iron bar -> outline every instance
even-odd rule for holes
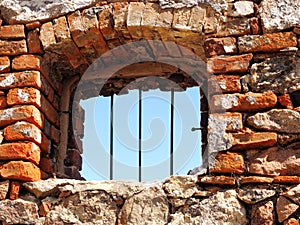
[[[113,100],[114,98],[112,93],[111,97],[110,112],[110,180],[114,179],[113,178]]]
[[[139,170],[139,182],[141,182],[142,178],[142,91],[140,87],[139,92],[139,154],[138,158]]]
[[[172,88],[171,93],[171,101],[170,118],[170,175],[173,175],[174,171],[174,158],[173,154],[174,150],[174,91]]]

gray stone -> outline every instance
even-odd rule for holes
[[[291,93],[295,91],[300,90],[300,59],[295,56],[278,56],[266,59],[262,62],[258,63],[254,63],[251,67],[250,74],[243,77],[243,86],[248,85],[252,91],[257,92],[271,91],[282,94]]]
[[[120,213],[118,220],[118,225],[137,225],[135,224],[144,225],[148,225],[152,224],[159,225],[163,225],[167,224],[169,215],[169,204],[166,196],[161,187],[154,186],[149,188],[148,188],[141,192],[127,199]]]
[[[0,7],[1,13],[3,17],[7,22],[12,23],[26,23],[36,21],[43,21],[52,19],[68,13],[76,11],[77,9],[86,8],[93,5],[98,0],[67,0],[63,1],[53,0],[2,0],[0,3]]]
[[[171,221],[168,225],[179,225],[183,224],[188,225],[232,225],[236,224],[243,225],[249,224],[246,217],[246,210],[244,206],[239,202],[237,198],[237,194],[235,190],[229,190],[224,192],[220,192],[208,198],[203,200],[193,201],[192,204],[187,207],[181,207],[178,211],[171,215]]]
[[[300,21],[300,1],[298,0],[263,0],[260,5],[259,8],[259,12],[262,22],[263,31],[267,33],[286,29],[290,28],[296,25],[299,25]]]
[[[293,110],[285,109],[273,109],[267,112],[259,113],[249,117],[247,120],[248,125],[255,127],[257,129],[272,131],[275,131],[283,133],[300,133],[300,113]]]
[[[4,222],[8,224],[35,224],[35,223],[39,217],[38,212],[38,208],[36,204],[31,202],[25,201],[21,199],[16,199],[18,200],[8,200],[0,201],[0,221]]]
[[[194,176],[189,175],[185,176],[172,176],[166,179],[163,183],[163,188],[165,192],[166,192],[168,196],[178,198],[188,198],[194,195],[194,194],[198,189],[196,185],[197,179],[198,181],[197,176]]]
[[[273,201],[269,201],[265,202],[261,202],[257,204],[253,205],[251,212],[251,225],[273,225],[275,224],[274,205]]]
[[[254,188],[248,188],[244,189],[239,189],[238,192],[238,198],[244,202],[250,204],[254,204],[256,203],[264,200],[275,195],[277,193],[273,190],[262,189]]]

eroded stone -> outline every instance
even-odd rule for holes
[[[272,201],[269,201],[265,202],[256,204],[252,207],[251,216],[251,225],[263,225],[261,224],[268,225],[273,225],[275,222],[275,216],[273,212],[274,208],[274,204]]]
[[[214,164],[212,168],[210,168],[210,172],[213,173],[231,173],[240,174],[244,173],[245,169],[244,159],[242,154],[233,152],[228,152],[224,153],[218,153]]]
[[[278,217],[278,219],[280,223],[284,221],[285,220],[299,208],[299,206],[295,204],[286,198],[282,196],[279,196],[278,201],[277,199],[276,210]]]
[[[189,176],[170,176],[172,177],[166,179],[163,184],[163,188],[167,195],[171,197],[182,198],[188,198],[194,195],[194,194],[198,189],[196,185],[197,179],[197,177],[188,175]]]
[[[298,185],[290,189],[286,192],[282,194],[283,196],[287,197],[293,201],[295,203],[299,205],[300,205],[300,185]]]
[[[252,188],[246,188],[244,189],[239,189],[238,194],[238,198],[248,204],[255,204],[257,203],[273,196],[277,193],[275,192],[277,191],[264,189]]]

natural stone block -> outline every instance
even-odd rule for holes
[[[295,146],[291,146],[284,149],[279,149],[275,147],[260,151],[256,150],[247,151],[247,161],[249,164],[249,173],[262,175],[269,176],[300,176],[300,147],[296,145]]]
[[[292,134],[280,133],[282,134],[278,134],[278,143],[281,145],[285,145],[289,144],[293,142],[300,141],[300,134]]]
[[[10,186],[9,199],[14,200],[19,198],[19,195],[21,187],[21,183],[16,181],[12,181]]]
[[[0,58],[0,73],[2,73],[9,72],[10,70],[10,61],[9,57],[5,56],[1,57]]]
[[[198,189],[196,185],[197,179],[197,177],[188,175],[187,176],[183,176],[179,175],[181,176],[172,176],[164,181],[162,186],[165,192],[167,193],[168,197],[181,198],[189,198],[193,196],[197,191]]]
[[[55,34],[54,33],[54,29],[51,21],[46,23],[42,24],[40,31],[40,40],[45,50],[55,44],[56,44]]]
[[[4,179],[12,179],[24,181],[36,181],[41,180],[41,172],[39,168],[31,162],[15,161],[11,161],[9,162],[4,164],[0,166],[0,176]]]
[[[270,33],[276,31],[285,30],[294,26],[299,25],[300,21],[300,10],[299,3],[298,1],[288,0],[263,0],[259,6],[259,14],[261,18],[262,22],[262,25],[264,33]]]
[[[254,188],[250,187],[252,188],[247,188],[239,189],[238,192],[238,198],[244,202],[248,204],[255,204],[273,196],[276,194],[276,191],[272,190],[262,189]]]
[[[274,179],[273,183],[274,181],[274,183],[289,184],[299,184],[300,182],[300,177],[298,176],[275,176]]]
[[[283,94],[285,95],[278,96],[278,101],[280,104],[282,106],[287,109],[293,109],[294,107],[293,108],[293,103],[291,99],[289,94]]]
[[[9,143],[1,144],[0,147],[0,160],[6,160],[4,161],[13,160],[28,160],[34,163],[39,164],[40,158],[40,148],[35,144],[31,142],[12,142],[14,143]]]
[[[233,17],[242,17],[249,16],[254,14],[254,3],[251,1],[238,1],[234,3],[230,3],[229,6],[228,12],[228,16]]]
[[[232,37],[227,37],[225,38],[210,38],[205,40],[205,52],[207,57],[210,57],[218,55],[229,54],[237,53],[236,39]]]
[[[114,13],[113,17],[114,21],[114,27],[117,31],[120,30],[124,30],[126,27],[127,14],[128,8],[128,2],[117,2],[113,4],[113,9]]]
[[[209,91],[211,94],[218,93],[237,93],[241,92],[241,87],[240,76],[230,75],[218,75],[220,76],[216,76],[209,79]]]
[[[44,118],[42,114],[35,106],[29,105],[27,106],[17,106],[17,107],[0,110],[0,127],[1,127],[20,121],[26,121],[34,124],[38,127],[42,129],[43,125]]]
[[[20,55],[22,56],[15,57],[12,62],[12,68],[15,70],[36,70],[40,71],[42,67],[42,59],[40,56],[32,55]]]
[[[249,35],[241,37],[238,37],[238,46],[240,53],[259,52],[278,51],[285,48],[292,47],[296,47],[297,45],[297,40],[296,35],[291,32],[286,32],[284,33],[275,33],[271,34],[255,35]]]
[[[26,41],[24,40],[18,40],[14,41],[8,40],[0,40],[0,55],[11,56],[15,55],[26,54],[27,52],[27,48]]]
[[[58,43],[62,42],[71,38],[71,36],[69,28],[67,22],[66,17],[63,16],[53,20],[53,27],[55,36]]]
[[[216,21],[214,21],[216,28],[217,26],[216,36],[220,37],[231,36],[239,36],[249,34],[251,33],[250,18],[245,17],[237,18],[228,18],[228,16],[225,22],[223,22],[220,18]]]
[[[24,25],[8,25],[4,26],[1,26],[0,29],[0,38],[3,39],[14,39],[25,38]]]
[[[273,212],[274,210],[274,205],[273,201],[266,201],[268,202],[264,202],[256,204],[252,207],[251,214],[251,225],[255,225],[270,224],[270,225],[275,223],[275,216]]]
[[[299,205],[300,203],[300,185],[298,185],[296,186],[291,188],[287,191],[282,194],[284,196],[290,199],[294,202]]]
[[[300,133],[300,113],[293,110],[285,109],[273,109],[267,112],[257,113],[255,115],[248,117],[247,122],[249,125],[261,130],[275,131],[283,133]]]
[[[292,219],[289,219],[285,221],[284,220],[284,225],[300,225],[300,221],[294,218],[290,218]]]
[[[113,15],[114,17],[113,10],[113,6],[111,5],[107,5],[103,6],[102,10],[98,12],[98,14],[99,28],[105,39],[108,40],[113,39],[118,37],[118,35],[114,28],[114,24]]]
[[[199,176],[198,178],[198,182],[200,183],[207,184],[224,185],[235,185],[235,179],[233,177],[225,176],[205,176],[203,177]]]
[[[249,92],[245,94],[232,94],[214,95],[212,98],[212,103],[211,107],[216,110],[232,111],[247,112],[259,111],[262,110],[269,109],[275,106],[277,102],[277,97],[273,92],[255,93]]]
[[[4,200],[6,197],[8,193],[9,189],[10,182],[8,180],[6,181],[0,182],[0,201]]]
[[[242,114],[238,113],[225,113],[221,114],[210,114],[209,117],[210,125],[211,123],[218,124],[223,127],[224,127],[224,131],[238,131],[243,129]]]
[[[277,198],[276,211],[278,216],[278,220],[280,223],[284,221],[285,220],[299,208],[299,206],[295,204],[286,198],[282,196],[279,196],[278,200]]]
[[[21,121],[9,126],[4,129],[4,136],[7,141],[32,141],[34,142],[41,147],[41,150],[46,153],[49,152],[49,148],[50,142],[40,129],[34,125],[30,123]]]
[[[127,18],[126,23],[127,21],[127,26],[128,30],[133,38],[142,38],[142,31],[140,27],[141,25],[142,17],[142,13],[145,7],[145,4],[142,2],[131,2],[128,7],[128,11]]]
[[[247,72],[252,58],[252,54],[244,54],[246,55],[230,56],[219,56],[211,58],[208,59],[207,64],[207,70],[212,73],[218,74],[223,73],[230,73],[237,72],[241,73],[243,72]]]
[[[270,177],[254,176],[248,176],[246,177],[241,177],[239,182],[242,184],[252,184],[267,183],[269,184],[273,182],[274,179]]]
[[[218,153],[217,157],[216,155],[215,161],[213,167],[210,168],[210,172],[213,173],[231,173],[240,174],[244,173],[245,169],[244,159],[242,154],[238,153],[231,152],[227,152],[225,153]]]

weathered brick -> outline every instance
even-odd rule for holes
[[[7,195],[9,190],[9,186],[10,182],[8,180],[6,181],[0,182],[0,201],[5,199]]]
[[[25,38],[24,25],[8,25],[4,26],[1,26],[0,29],[0,38],[3,39],[12,39]]]
[[[56,39],[58,43],[63,41],[67,39],[70,39],[71,37],[70,31],[67,22],[66,17],[63,16],[53,20],[53,26]]]
[[[278,96],[278,101],[280,104],[281,105],[285,108],[287,109],[291,109],[295,108],[293,106],[293,102],[292,102],[289,94],[283,94],[285,95]]]
[[[12,179],[24,181],[29,181],[29,182],[41,180],[41,172],[39,168],[37,166],[30,162],[16,161],[11,161],[0,166],[0,176],[4,179]]]
[[[131,2],[128,7],[127,22],[127,26],[128,30],[133,38],[143,38],[141,26],[142,17],[142,13],[145,7],[145,4],[142,2]]]
[[[206,39],[205,44],[205,53],[207,57],[210,57],[218,55],[229,54],[237,53],[236,39],[232,37],[228,37],[224,38],[212,38]]]
[[[10,187],[9,195],[9,199],[14,200],[19,198],[19,195],[21,187],[21,183],[16,181],[12,181]]]
[[[126,29],[126,24],[128,8],[128,2],[117,2],[113,4],[113,9],[114,15],[113,13],[114,24],[114,28],[117,30],[121,30]]]
[[[300,184],[300,177],[298,176],[275,176],[274,179],[274,181],[272,182],[277,183],[292,184]]]
[[[224,124],[226,131],[238,131],[243,129],[242,113],[234,113],[236,112],[231,113],[227,112],[228,113],[219,113],[221,114],[211,113],[209,116],[209,123],[212,124]]]
[[[9,126],[4,129],[4,136],[7,141],[32,141],[38,145],[39,145],[42,151],[45,152],[49,152],[49,147],[50,143],[46,136],[43,133],[39,128],[32,124],[27,122],[21,121]]]
[[[113,10],[112,5],[107,5],[102,7],[104,8],[99,12],[98,13],[99,28],[101,32],[106,40],[114,39],[118,37],[118,35],[114,28],[113,14]]]
[[[59,125],[59,116],[56,110],[55,109],[39,90],[34,88],[13,88],[15,89],[10,89],[7,95],[7,101],[8,105],[12,106],[15,105],[22,105],[27,104],[36,106],[39,109],[43,112],[45,116],[48,120],[56,125]]]
[[[241,87],[240,76],[230,75],[218,75],[220,76],[215,76],[209,79],[208,81],[209,87],[209,91],[211,94],[218,93],[237,93],[241,92]]]
[[[265,183],[272,183],[274,179],[271,177],[254,176],[249,176],[245,177],[241,177],[239,182],[242,184],[248,184]]]
[[[40,40],[44,49],[46,49],[52,45],[56,44],[55,34],[54,33],[54,29],[51,21],[46,23],[42,24],[40,32]]]
[[[31,22],[26,24],[25,25],[28,31],[29,30],[33,30],[37,28],[40,28],[41,24],[39,21],[33,21],[35,22]]]
[[[235,185],[235,178],[227,176],[206,176],[202,177],[200,176],[198,177],[198,181],[199,183],[208,184],[225,185]]]
[[[42,170],[48,173],[52,174],[54,171],[51,165],[51,160],[48,158],[41,158],[39,166],[41,169]]]
[[[185,30],[189,30],[188,24],[189,24],[190,17],[191,13],[191,9],[189,8],[182,8],[180,9],[175,9],[174,14],[172,26],[174,29]]]
[[[218,153],[218,155],[216,156],[214,164],[212,168],[210,168],[210,172],[213,173],[230,173],[241,174],[245,172],[245,167],[243,155],[239,153],[229,152],[225,152],[227,153]]]
[[[250,112],[263,110],[271,108],[275,106],[277,102],[277,97],[273,92],[255,93],[249,92],[245,94],[232,94],[214,95],[212,98],[212,103],[211,107],[216,110],[236,111],[243,112]]]
[[[9,89],[17,87],[24,87],[28,86],[35,87],[39,89],[43,89],[43,85],[47,85],[46,84],[42,82],[42,78],[40,72],[36,71],[23,71],[25,72],[20,72],[10,73],[0,74],[0,89]]]
[[[31,142],[12,142],[14,143],[9,143],[1,144],[0,147],[0,160],[4,160],[8,161],[9,160],[25,160],[30,161],[36,164],[39,164],[40,158],[40,148],[35,144]]]
[[[5,109],[7,106],[7,100],[6,96],[0,96],[0,109]]]
[[[31,69],[40,71],[41,69],[42,59],[40,56],[32,55],[22,55],[14,58],[12,62],[12,68],[15,70],[31,70]]]
[[[50,131],[50,137],[55,143],[59,143],[60,139],[60,132],[56,127],[52,125]]]
[[[221,23],[218,21],[216,21],[216,18],[214,14],[215,12],[214,10],[213,13],[212,19],[213,21],[211,25],[212,25],[212,27],[216,26],[217,27],[216,30],[218,31],[213,30],[215,28],[212,28],[213,33],[214,32],[216,32],[217,33],[213,35],[219,37],[232,36],[239,36],[249,34],[251,33],[250,24],[250,18],[245,17],[237,18],[227,18],[225,22]]]
[[[8,40],[0,40],[0,55],[10,56],[23,54],[27,53],[27,48],[26,41],[24,40],[18,40],[14,41]]]
[[[234,133],[232,134],[234,141],[233,139],[232,148],[234,150],[243,150],[248,149],[263,148],[270,147],[274,146],[277,142],[277,133],[267,132],[241,132],[239,133]]]
[[[81,170],[82,162],[82,158],[79,152],[79,151],[71,149],[70,148],[67,152],[67,156],[65,161],[65,165],[70,166],[75,166],[80,170]]]
[[[5,56],[1,57],[0,58],[0,73],[9,72],[10,70],[10,61],[9,57]]]
[[[256,35],[261,33],[262,32],[261,29],[260,23],[258,18],[254,17],[250,19],[250,23],[251,29],[252,34]]]
[[[241,37],[238,38],[238,45],[239,51],[242,53],[255,52],[261,52],[276,51],[289,47],[296,47],[297,45],[297,40],[296,35],[292,32],[287,32],[283,33],[277,33],[258,35],[249,35]]]
[[[36,107],[31,105],[26,105],[28,106],[19,106],[11,108],[0,110],[0,127],[6,126],[13,123],[20,121],[25,121],[30,122],[41,128],[43,127],[43,121],[44,119],[42,114]]]
[[[28,52],[32,54],[42,54],[43,52],[42,45],[41,47],[41,42],[39,38],[39,33],[38,29],[35,29],[35,30],[28,32],[27,36]]]
[[[218,56],[211,58],[208,59],[207,65],[207,69],[209,72],[218,74],[223,73],[242,72],[247,72],[250,64],[250,62],[253,56],[252,54],[243,54],[245,55],[229,56]]]
[[[284,222],[283,224],[286,225],[300,225],[300,221],[294,218],[291,218],[285,221]]]

